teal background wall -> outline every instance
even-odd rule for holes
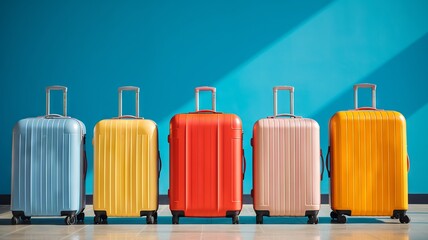
[[[90,162],[87,181],[87,194],[93,194],[92,144],[93,128],[97,121],[117,116],[117,87],[124,85],[133,85],[141,87],[140,111],[142,116],[158,123],[162,158],[164,163],[160,181],[160,194],[166,194],[169,183],[169,157],[167,139],[169,121],[173,114],[194,111],[194,87],[208,85],[217,87],[217,107],[219,111],[235,113],[243,119],[245,153],[248,161],[243,193],[249,194],[252,184],[251,150],[250,141],[254,121],[272,114],[272,87],[276,85],[295,85],[295,114],[316,119],[321,127],[321,143],[325,154],[328,141],[328,120],[337,111],[353,108],[352,84],[363,82],[378,83],[378,108],[398,110],[407,118],[408,148],[411,159],[411,169],[409,175],[409,193],[428,193],[426,181],[428,134],[428,90],[428,1],[407,0],[265,1],[198,1],[194,0],[176,1],[38,1],[2,0],[0,4],[0,137],[0,194],[10,194],[11,145],[12,127],[21,118],[43,115],[45,110],[45,86],[55,84],[69,86],[68,114],[83,121],[88,129],[88,142],[87,149]],[[132,114],[134,107],[132,94],[124,94],[124,112]],[[288,96],[280,93],[280,111],[288,111]],[[60,94],[53,94],[52,111],[60,112]],[[369,104],[369,94],[364,90],[361,96],[362,104]],[[322,183],[322,193],[328,193],[327,174]],[[208,94],[202,94],[202,105],[208,107]]]

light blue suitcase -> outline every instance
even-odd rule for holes
[[[13,129],[12,152],[11,211],[13,215],[11,223],[16,224],[21,222],[30,223],[31,216],[66,216],[65,221],[68,225],[83,221],[85,204],[85,180],[87,165],[85,147],[85,140],[86,130],[84,125],[81,121],[67,116],[67,88],[60,86],[46,87],[46,116],[28,118],[18,121]],[[63,107],[64,115],[50,114],[50,90],[61,90],[63,94]]]

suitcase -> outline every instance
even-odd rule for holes
[[[94,137],[93,141],[94,151],[94,182],[93,207],[95,215],[94,220],[94,224],[106,224],[108,216],[115,217],[137,217],[146,216],[146,220],[147,224],[157,223],[158,197],[158,191],[161,162],[158,147],[158,131],[156,123],[150,120],[139,117],[139,88],[127,86],[119,88],[119,116],[116,118],[103,120],[97,123],[94,129]],[[122,115],[122,91],[135,91],[136,97],[136,116]]]
[[[355,109],[337,112],[330,120],[329,127],[329,149],[326,161],[327,168],[330,179],[330,193],[331,219],[340,223],[346,223],[346,216],[388,216],[399,219],[401,223],[407,223],[411,220],[406,214],[408,207],[408,158],[406,138],[406,125],[404,116],[395,111],[380,110],[376,108],[376,84],[356,84],[354,88]],[[372,107],[358,107],[358,88],[371,88],[372,96]]]
[[[254,125],[251,143],[253,150],[253,186],[252,195],[254,202],[254,209],[256,213],[256,224],[263,224],[263,216],[308,216],[308,224],[318,224],[318,213],[320,209],[320,158],[322,154],[320,150],[320,132],[318,123],[314,120],[294,115],[294,87],[282,86],[273,88],[274,102],[274,116],[258,120]],[[277,114],[277,94],[279,90],[290,90],[290,114]]]
[[[170,150],[170,188],[168,193],[173,224],[179,224],[179,217],[231,217],[234,224],[239,224],[239,214],[242,208],[243,182],[245,171],[245,162],[242,141],[243,133],[241,120],[237,115],[216,112],[215,101],[216,89],[211,87],[199,87],[195,89],[196,99],[196,112],[174,115],[170,122],[170,132],[168,139]],[[199,110],[199,91],[212,91],[212,110]]]
[[[87,166],[85,148],[85,140],[86,132],[85,125],[80,121],[67,115],[67,88],[62,86],[51,86],[46,88],[46,116],[23,119],[17,122],[13,129],[12,152],[11,206],[12,215],[11,224],[30,223],[32,216],[66,216],[65,223],[69,225],[84,220],[85,196],[85,179]],[[50,90],[59,90],[63,92],[63,115],[50,114]]]

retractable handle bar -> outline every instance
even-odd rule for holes
[[[124,86],[118,88],[118,94],[119,92],[118,100],[119,104],[118,105],[118,117],[121,118],[126,117],[122,115],[122,92],[125,91],[135,91],[135,110],[136,118],[139,118],[139,97],[140,89],[139,87],[131,86]]]
[[[354,107],[355,109],[359,109],[358,106],[358,89],[361,88],[371,88],[372,92],[372,109],[376,109],[376,86],[375,84],[363,83],[361,84],[355,84],[354,87]]]
[[[62,91],[63,93],[63,116],[66,117],[67,117],[67,87],[63,86],[56,85],[54,86],[50,86],[46,87],[46,116],[51,116],[50,111],[50,92],[51,90],[55,90]],[[55,113],[54,115],[56,115]]]
[[[277,86],[273,88],[274,112],[274,117],[285,116],[294,117],[294,87],[290,86]],[[280,90],[286,90],[290,92],[290,113],[284,114],[278,114],[277,105],[277,92]]]
[[[216,89],[215,87],[201,86],[203,87],[199,87],[195,88],[195,104],[196,112],[200,111],[199,108],[199,92],[202,91],[211,91],[212,95],[212,111],[215,112],[216,110]]]

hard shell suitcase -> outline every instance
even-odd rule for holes
[[[326,161],[330,180],[330,204],[332,209],[331,218],[340,223],[346,223],[345,215],[354,216],[389,216],[399,219],[401,223],[407,223],[411,220],[406,214],[408,207],[408,158],[406,138],[406,125],[404,116],[395,111],[380,110],[376,108],[376,84],[356,84],[354,88],[355,109],[337,112],[330,120],[329,127],[329,140],[330,146]],[[372,107],[358,108],[358,88],[372,88]],[[330,159],[330,167],[328,163]]]
[[[65,221],[68,225],[84,220],[85,196],[86,157],[85,148],[85,140],[86,132],[85,125],[80,121],[67,115],[67,88],[62,86],[51,86],[46,88],[46,116],[23,119],[16,123],[13,129],[12,154],[11,204],[12,217],[11,224],[17,224],[21,222],[29,223],[32,216],[66,216]],[[63,94],[63,115],[50,114],[50,90],[61,90]]]
[[[170,133],[168,137],[170,148],[170,188],[168,193],[170,202],[170,209],[173,216],[172,224],[179,224],[179,217],[231,217],[234,224],[239,223],[239,214],[242,208],[243,182],[245,170],[245,162],[242,144],[243,133],[241,119],[235,115],[216,112],[215,101],[216,89],[211,87],[200,87],[195,89],[196,97],[196,112],[176,115],[170,120]],[[212,91],[212,110],[199,110],[199,91]]]
[[[146,216],[146,220],[147,224],[157,223],[158,197],[158,182],[161,166],[160,156],[158,148],[158,130],[155,122],[139,117],[139,87],[119,87],[119,116],[116,118],[103,120],[97,123],[94,129],[94,137],[93,141],[94,151],[94,182],[93,207],[95,215],[94,220],[95,224],[107,223],[107,216],[124,217],[137,217]],[[122,91],[135,91],[136,97],[136,116],[122,116]]]
[[[320,144],[319,125],[315,120],[294,116],[294,87],[281,86],[273,88],[274,102],[274,116],[258,120],[254,125],[251,143],[253,147],[253,185],[252,196],[254,200],[254,209],[256,213],[256,224],[263,224],[263,216],[307,216],[309,225],[318,223],[318,213],[320,209],[320,155]],[[279,90],[290,90],[290,114],[277,114],[277,94]]]

